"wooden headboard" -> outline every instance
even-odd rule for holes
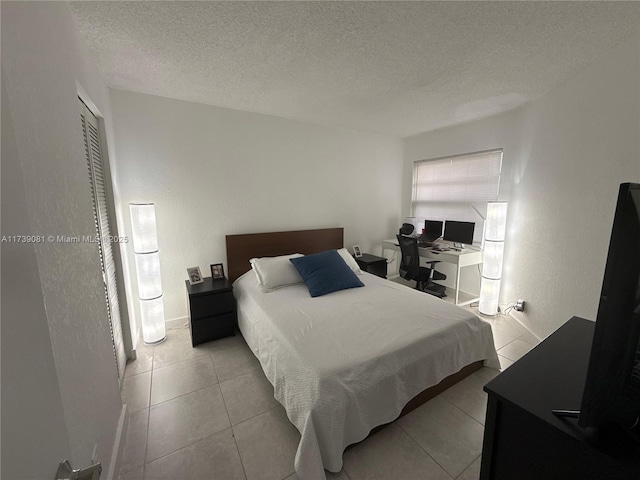
[[[321,229],[233,235],[226,235],[226,241],[227,259],[229,280],[232,282],[251,268],[249,260],[255,257],[270,257],[295,253],[310,254],[332,249],[339,249],[343,247],[343,228]]]

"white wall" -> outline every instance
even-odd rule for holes
[[[89,465],[95,444],[107,479],[113,472],[111,461],[122,411],[122,406],[109,329],[97,244],[70,244],[46,242],[33,245],[2,245],[2,478],[52,478],[60,461],[67,457],[76,468]],[[2,2],[2,65],[3,77],[2,102],[2,235],[96,235],[78,106],[78,84],[87,93],[105,116],[109,130],[109,92],[78,34],[66,2]]]
[[[410,210],[412,161],[502,147],[504,154],[500,199],[509,201],[508,230],[501,296],[501,304],[523,298],[528,301],[527,311],[516,317],[535,334],[541,337],[547,336],[574,315],[595,319],[619,183],[627,181],[640,182],[640,39],[635,35],[604,58],[600,58],[568,80],[552,89],[542,98],[517,110],[475,122],[407,138],[405,142],[405,157],[403,215]]]
[[[123,202],[155,202],[158,228],[166,320],[183,319],[188,315],[185,285],[187,267],[199,265],[206,277],[210,275],[209,264],[226,262],[225,235],[232,234],[341,226],[345,228],[345,246],[359,244],[366,252],[381,253],[381,240],[394,235],[400,218],[402,171],[402,143],[399,139],[332,128],[280,118],[117,90],[111,91],[117,149],[119,184]],[[135,289],[135,271],[129,280]],[[133,264],[132,251],[129,260]]]
[[[54,360],[36,260],[35,249],[33,244],[5,243],[2,247],[2,302],[1,306],[2,324],[2,432],[11,433],[10,441],[8,435],[2,447],[2,475],[7,478],[18,478],[22,475],[44,478],[54,472],[53,468],[69,451],[69,441],[58,383],[50,381],[56,374]],[[25,189],[18,161],[11,118],[6,102],[1,103],[2,109],[2,169],[1,174],[2,236],[18,232],[28,235],[32,234],[25,201]],[[34,435],[39,436],[49,448],[39,451],[34,463],[32,447]],[[2,80],[2,99],[7,98],[3,71]],[[49,428],[42,429],[43,424]]]

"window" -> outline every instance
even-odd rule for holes
[[[436,220],[451,220],[472,222],[476,224],[474,235],[474,244],[482,241],[483,225],[486,214],[486,205],[488,201],[496,201],[498,197],[502,160],[502,149],[414,162],[412,205],[412,215],[415,219],[414,224],[421,229],[425,219]]]

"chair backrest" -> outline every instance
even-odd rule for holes
[[[399,230],[399,234],[402,235],[411,235],[414,231],[414,226],[411,224],[407,223],[403,223],[400,229]]]
[[[398,242],[401,250],[401,261],[399,267],[400,276],[406,279],[413,280],[418,275],[420,266],[420,260],[417,239],[415,238],[401,235],[397,235]]]

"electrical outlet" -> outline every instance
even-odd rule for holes
[[[524,312],[526,303],[524,299],[519,299],[516,304],[514,308],[515,310],[520,312]]]
[[[97,452],[98,446],[99,445],[95,444],[91,458],[91,464],[95,464],[98,463]]]

